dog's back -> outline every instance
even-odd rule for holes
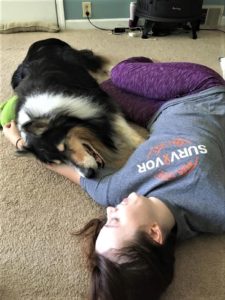
[[[11,82],[12,86],[19,98],[18,104],[16,108],[16,115],[17,115],[26,98],[35,94],[43,94],[47,92],[49,94],[63,94],[65,96],[84,96],[88,97],[97,103],[107,96],[100,88],[97,82],[89,72],[97,72],[102,69],[106,62],[106,61],[103,57],[96,55],[91,50],[76,50],[66,43],[58,39],[51,38],[46,40],[38,41],[31,45],[25,58],[13,74]],[[116,104],[108,100],[108,104],[110,104],[110,110],[115,111]]]
[[[11,84],[14,90],[25,77],[26,77],[33,68],[33,65],[38,64],[41,60],[45,59],[47,63],[53,62],[57,64],[60,63],[70,68],[70,70],[72,66],[75,68],[79,66],[89,71],[96,72],[102,69],[107,62],[105,58],[94,54],[91,50],[86,49],[80,50],[75,49],[63,41],[54,38],[38,41],[32,44],[29,49],[25,58],[22,63],[18,67],[14,73],[12,77]]]

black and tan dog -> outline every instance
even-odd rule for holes
[[[18,128],[26,143],[23,152],[31,152],[41,161],[47,163],[71,163],[85,176],[90,177],[94,176],[97,170],[105,165],[118,168],[125,162],[130,154],[143,140],[126,122],[114,101],[104,92],[91,74],[101,72],[105,64],[105,59],[89,50],[76,50],[63,41],[56,39],[48,39],[36,42],[31,45],[25,58],[14,73],[12,79],[12,86],[18,96],[18,103],[16,109],[16,120]]]

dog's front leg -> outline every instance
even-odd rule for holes
[[[142,143],[143,143],[145,139],[134,129],[132,128],[122,116],[117,116],[115,120],[115,127],[119,135],[125,143],[126,143],[127,147],[131,148],[134,150]]]

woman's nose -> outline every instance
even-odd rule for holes
[[[107,212],[107,216],[109,216],[114,212],[116,211],[116,207],[113,207],[109,206],[109,208],[108,206],[106,210]]]

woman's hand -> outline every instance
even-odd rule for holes
[[[43,164],[44,166],[53,171],[67,178],[73,182],[77,184],[80,184],[80,175],[76,170],[76,169],[68,165],[62,164]],[[3,126],[3,133],[8,140],[15,146],[18,148],[16,149],[22,149],[25,143],[23,139],[22,139],[19,131],[16,125],[15,121],[11,121],[11,122]]]
[[[3,133],[6,138],[15,146],[18,148],[16,149],[22,149],[25,143],[23,139],[22,139],[19,131],[16,125],[15,121],[12,121],[3,126]]]
[[[67,178],[71,181],[77,184],[80,184],[80,175],[77,170],[73,167],[65,164],[44,164],[44,166],[53,171]]]

